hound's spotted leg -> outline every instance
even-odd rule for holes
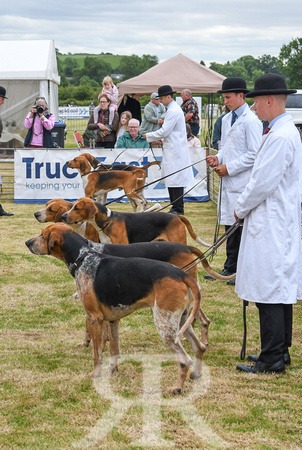
[[[178,377],[175,385],[168,388],[166,392],[174,395],[182,393],[183,385],[188,373],[189,368],[192,364],[192,360],[186,352],[180,342],[175,342],[178,335],[180,319],[183,312],[178,310],[174,312],[161,309],[155,305],[153,308],[154,322],[157,328],[158,332],[166,346],[175,354],[178,366]]]

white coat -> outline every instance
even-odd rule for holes
[[[161,175],[165,176],[190,165],[191,163],[187,141],[186,126],[183,112],[179,105],[173,100],[168,106],[166,116],[163,125],[159,130],[145,134],[148,142],[154,142],[158,140],[162,140],[163,144],[162,168]],[[191,167],[168,177],[162,181],[167,187],[179,187],[192,186],[194,182],[193,171]]]
[[[244,191],[240,196],[235,206],[235,212],[239,218],[244,218],[244,222],[238,260],[235,291],[243,299],[254,302],[274,304],[280,303],[293,304],[299,296],[298,291],[299,277],[301,280],[301,215],[300,176],[302,156],[302,148],[300,136],[290,116],[286,115],[277,120],[268,134],[264,136],[262,145],[257,153],[250,180]]]
[[[222,127],[221,146],[217,156],[220,164],[226,164],[228,175],[221,178],[221,199],[220,224],[225,225],[232,225],[234,222],[234,206],[239,196],[243,191],[249,180],[256,153],[260,146],[263,128],[262,124],[255,114],[246,106],[245,110],[231,127],[232,112],[225,115],[222,120]]]

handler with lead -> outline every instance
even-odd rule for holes
[[[254,110],[260,119],[269,122],[269,132],[263,136],[262,143],[257,153],[250,180],[235,204],[235,218],[245,219],[239,253],[235,291],[241,298],[255,303],[259,311],[261,347],[260,355],[249,355],[248,359],[256,364],[252,366],[238,365],[236,370],[253,373],[274,372],[285,373],[285,365],[290,364],[289,348],[292,340],[292,306],[301,296],[301,228],[301,164],[302,148],[300,135],[291,118],[285,111],[286,96],[297,91],[287,88],[285,80],[278,74],[266,74],[256,79],[254,90],[245,95],[255,98]]]
[[[180,107],[173,99],[173,94],[175,93],[169,85],[165,85],[158,88],[158,97],[160,101],[167,109],[166,117],[162,126],[159,130],[144,134],[143,137],[149,142],[154,142],[162,139],[163,145],[162,168],[162,177],[166,176],[182,169],[185,169],[175,174],[167,177],[164,183],[168,188],[170,199],[172,206],[169,212],[176,215],[180,215],[184,214],[184,206],[183,195],[185,186],[192,186],[194,182],[193,171],[191,167],[188,167],[191,163],[187,141],[186,128],[183,112]]]

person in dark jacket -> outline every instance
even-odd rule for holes
[[[96,107],[88,122],[88,130],[92,130],[96,132],[96,136],[95,143],[96,148],[113,148],[116,140],[116,133],[119,123],[119,117],[117,112],[115,111],[111,118],[109,108],[110,104],[110,100],[108,96],[104,93],[100,93],[98,98],[99,102],[99,106]]]

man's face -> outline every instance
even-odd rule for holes
[[[224,101],[225,104],[231,111],[235,110],[241,106],[244,102],[244,97],[243,99],[244,94],[242,93],[237,93],[231,92],[229,93],[223,93]]]
[[[191,97],[187,95],[186,95],[183,90],[181,93],[181,97],[183,101],[185,101]]]
[[[171,97],[170,95],[166,95],[168,96],[159,97],[159,101],[165,106],[167,106],[171,101]]]
[[[139,129],[139,127],[136,122],[134,122],[130,120],[128,126],[129,133],[133,139],[136,139],[138,135]]]
[[[2,105],[3,104],[5,99],[2,97],[0,97],[0,105]]]
[[[154,105],[158,106],[159,104],[159,99],[153,99],[155,98],[151,99],[151,101]]]
[[[254,100],[253,109],[260,120],[264,120],[262,121],[268,120],[268,110],[269,112],[268,103],[268,97],[266,96],[258,96],[254,98]]]

